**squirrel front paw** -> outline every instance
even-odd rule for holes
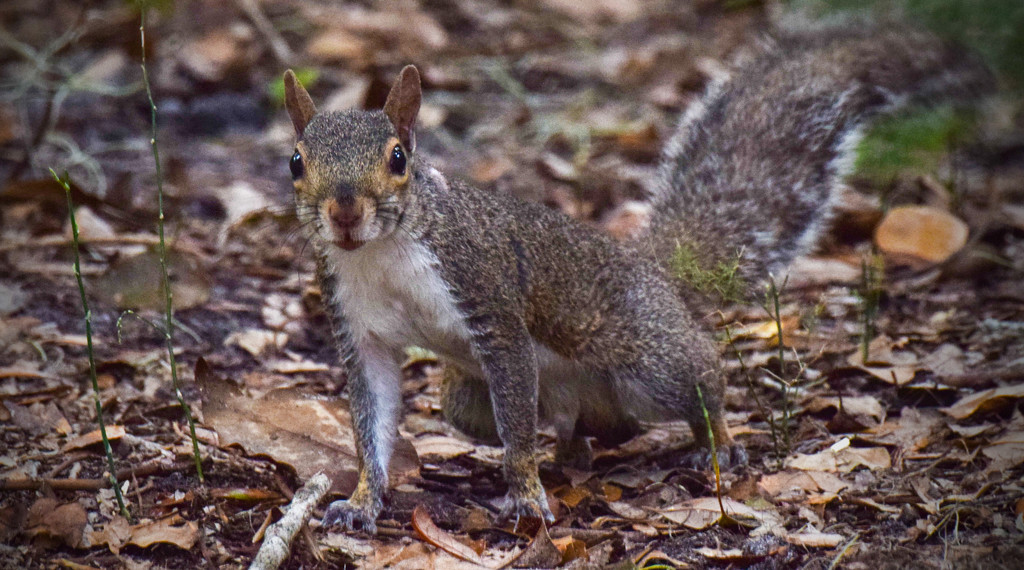
[[[375,507],[371,505],[360,505],[349,500],[338,500],[331,503],[328,507],[322,520],[322,525],[326,527],[337,526],[344,530],[357,530],[356,523],[358,522],[362,529],[368,533],[375,534],[377,530],[375,522],[380,511],[380,507]]]
[[[506,496],[499,515],[499,520],[513,522],[514,527],[518,528],[520,519],[540,518],[547,524],[554,524],[555,518],[549,507],[546,494],[541,490],[538,495],[526,496],[516,494],[510,491]]]

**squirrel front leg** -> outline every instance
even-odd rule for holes
[[[486,330],[474,332],[473,343],[488,385],[498,435],[504,446],[504,473],[509,489],[500,518],[518,521],[520,517],[541,517],[548,523],[554,522],[538,473],[535,455],[535,445],[538,411],[538,366],[531,337],[522,319],[511,315],[495,317]]]
[[[400,401],[401,371],[398,363],[391,351],[371,334],[355,344],[352,356],[347,363],[349,398],[359,465],[358,484],[349,499],[334,501],[328,507],[323,520],[324,525],[337,525],[346,529],[353,529],[358,521],[367,532],[376,533],[375,522],[383,506],[383,498],[388,486],[388,471],[396,435]]]
[[[401,395],[401,371],[396,355],[370,332],[356,340],[341,306],[335,299],[337,285],[336,276],[327,270],[322,258],[317,266],[317,280],[320,285],[328,319],[338,345],[340,358],[347,373],[350,406],[359,463],[359,475],[356,488],[348,499],[335,501],[328,506],[322,523],[327,526],[335,525],[352,530],[356,521],[368,532],[376,532],[375,522],[383,506],[383,497],[388,485],[388,469],[396,433]]]

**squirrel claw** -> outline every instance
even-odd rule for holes
[[[322,520],[322,525],[326,527],[338,526],[343,530],[356,530],[357,521],[363,530],[370,534],[375,534],[377,530],[375,522],[377,516],[370,509],[358,506],[347,500],[339,500],[331,503],[328,507]]]
[[[514,496],[510,494],[506,497],[498,519],[504,521],[514,521],[514,528],[518,529],[520,519],[542,519],[545,524],[553,524],[556,520],[548,505],[546,494],[541,493],[538,497],[528,497]]]

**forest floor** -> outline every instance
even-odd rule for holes
[[[515,193],[615,233],[622,205],[647,193],[661,148],[679,115],[739,50],[773,27],[773,2],[404,0],[368,7],[297,0],[167,2],[150,12],[145,34],[149,76],[159,113],[159,141],[176,323],[172,341],[184,398],[194,411],[205,480],[198,480],[184,411],[175,396],[164,339],[158,256],[156,174],[150,144],[150,110],[140,70],[139,13],[123,0],[82,3],[6,0],[0,8],[0,482],[0,568],[231,568],[249,564],[264,528],[314,472],[328,473],[336,499],[354,486],[356,461],[345,401],[336,396],[344,382],[313,278],[313,262],[293,212],[288,164],[294,133],[280,102],[282,71],[294,66],[322,108],[379,107],[399,68],[415,62],[425,78],[418,147],[443,171],[491,191]],[[498,524],[494,518],[504,492],[499,448],[475,444],[446,425],[439,411],[439,363],[414,351],[404,369],[402,439],[392,466],[394,485],[374,536],[309,526],[296,541],[284,568],[377,567],[425,568],[496,567],[1019,568],[1024,550],[1024,119],[993,114],[975,143],[925,171],[906,169],[887,181],[855,176],[850,182],[859,197],[838,220],[821,252],[797,264],[774,317],[761,304],[731,305],[705,319],[719,337],[730,385],[726,400],[730,428],[751,454],[750,464],[715,474],[683,466],[693,438],[684,425],[662,425],[615,449],[598,449],[592,471],[565,470],[552,463],[553,434],[541,434],[542,478],[558,521],[548,529]],[[119,516],[100,442],[64,192],[48,169],[69,173],[81,236],[82,272],[91,311],[99,396],[131,520]],[[885,253],[870,262],[876,227],[901,204],[933,221],[922,248],[956,246],[939,263]]]

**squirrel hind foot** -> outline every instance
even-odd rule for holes
[[[365,508],[346,500],[338,500],[331,503],[327,508],[321,523],[325,527],[338,527],[344,530],[356,530],[360,528],[369,534],[376,534],[377,528],[375,523],[377,515],[372,508]]]
[[[719,468],[724,471],[745,465],[749,462],[749,456],[744,446],[735,442],[728,445],[716,446]],[[691,468],[705,471],[713,469],[713,462],[710,448],[700,447],[685,455],[683,461],[684,465]]]

